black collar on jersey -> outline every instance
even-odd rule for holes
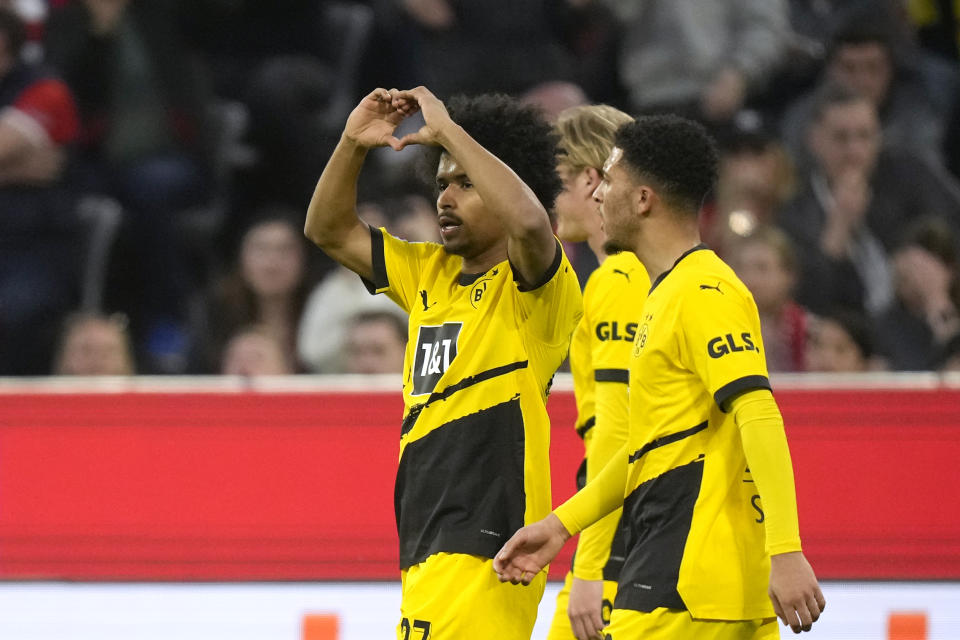
[[[462,273],[459,275],[458,284],[461,286],[468,286],[473,284],[479,279],[489,271],[484,272],[467,274],[468,273]]]
[[[671,268],[661,274],[656,278],[651,287],[650,292],[652,292],[665,277],[687,256],[696,251],[710,249],[706,244],[701,242],[701,243],[686,251],[675,261]]]

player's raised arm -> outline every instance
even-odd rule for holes
[[[507,253],[516,273],[525,285],[538,284],[556,258],[557,246],[547,212],[535,194],[511,168],[487,150],[451,119],[443,103],[423,87],[395,93],[393,104],[398,110],[407,115],[420,110],[426,123],[418,132],[403,136],[399,145],[418,144],[441,146],[462,166],[487,209],[498,218],[507,235]]]
[[[401,145],[392,133],[406,115],[393,106],[391,92],[384,89],[376,89],[364,98],[348,117],[343,133],[319,180],[308,208],[304,234],[332,258],[362,276],[369,279],[373,277],[370,235],[368,226],[357,216],[356,187],[359,174],[369,148],[388,146],[398,149]]]

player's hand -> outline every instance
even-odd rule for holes
[[[572,583],[569,596],[568,613],[574,635],[579,640],[598,640],[602,638],[602,631],[604,624],[602,617],[603,580],[585,580],[574,577]]]
[[[395,90],[389,91],[379,87],[366,96],[354,109],[348,117],[344,130],[344,136],[359,146],[367,148],[389,146],[397,150],[401,149],[400,142],[393,134],[400,122],[406,117],[405,113],[394,106],[393,97]]]
[[[811,630],[813,622],[817,621],[825,607],[825,600],[813,571],[801,551],[772,555],[769,593],[775,612],[784,624],[790,627],[794,633]]]
[[[396,92],[393,98],[393,106],[406,117],[412,115],[418,111],[422,113],[425,123],[418,131],[404,136],[400,141],[400,148],[412,144],[419,144],[435,146],[442,146],[446,129],[454,124],[449,115],[444,104],[423,86],[412,89]]]
[[[493,566],[501,582],[529,585],[538,573],[542,571],[557,554],[570,535],[559,519],[552,512],[546,518],[518,530],[506,543],[494,558]]]

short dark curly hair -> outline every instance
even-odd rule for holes
[[[532,191],[548,212],[552,211],[555,199],[562,189],[562,183],[556,171],[556,163],[558,138],[538,107],[523,104],[516,99],[503,94],[482,94],[475,96],[456,95],[445,103],[451,118],[482,146],[511,168]],[[435,173],[443,148],[432,148],[428,153],[427,162],[431,172]]]
[[[650,181],[660,197],[673,209],[696,215],[716,182],[718,170],[718,153],[714,141],[702,125],[694,121],[674,115],[639,116],[634,122],[625,124],[618,130],[614,144],[623,151],[623,158],[629,171],[642,180]]]

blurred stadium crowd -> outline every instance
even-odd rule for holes
[[[540,105],[550,118],[571,105],[605,102],[632,113],[678,112],[706,123],[723,151],[720,181],[702,216],[703,239],[736,269],[758,302],[771,372],[960,369],[960,2],[932,0],[271,0],[0,0],[0,375],[393,372],[401,369],[406,325],[390,301],[367,294],[359,279],[307,246],[301,232],[306,205],[348,113],[371,88],[425,85],[443,99],[457,93],[505,92]],[[438,240],[430,175],[424,173],[418,149],[373,153],[361,185],[362,218],[407,239]],[[575,245],[566,247],[584,280],[594,265],[591,252]]]

